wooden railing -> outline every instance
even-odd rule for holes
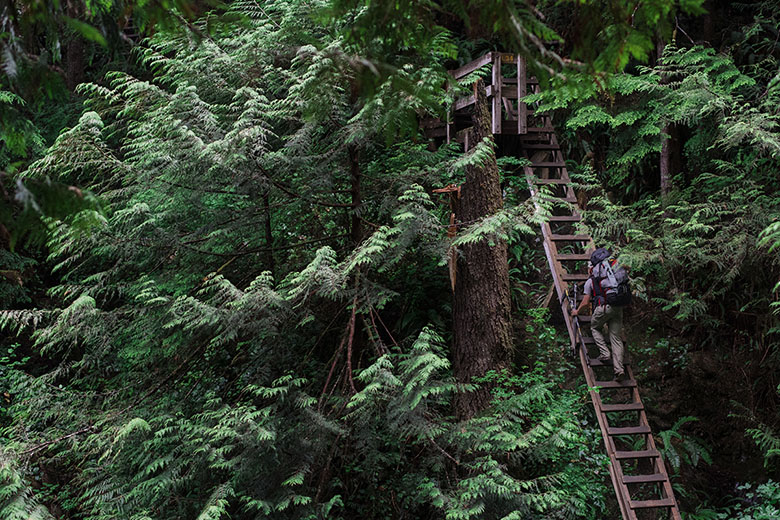
[[[487,65],[492,63],[491,81],[484,89],[491,105],[492,125],[492,133],[497,134],[509,133],[516,134],[527,134],[527,105],[521,99],[526,96],[527,80],[526,59],[515,54],[495,52],[490,52],[479,59],[450,72],[457,81]],[[474,103],[474,95],[457,99],[452,110],[456,113]],[[503,76],[502,69],[514,65],[513,74],[507,77]]]

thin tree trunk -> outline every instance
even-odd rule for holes
[[[493,239],[461,246],[457,266],[457,274],[453,305],[454,333],[454,372],[459,383],[472,383],[475,377],[484,376],[488,371],[508,368],[511,360],[511,310],[506,241]],[[472,222],[483,217],[494,214],[502,208],[502,195],[495,155],[491,154],[490,159],[482,165],[468,167],[457,210],[459,222]],[[476,103],[472,117],[474,124],[470,142],[478,144],[487,136],[492,140],[490,111],[481,80],[475,84]],[[483,385],[478,391],[462,393],[457,397],[456,410],[459,419],[470,418],[485,408],[490,402],[489,388]]]
[[[670,140],[671,126],[667,124],[661,128],[662,135],[662,140],[659,165],[660,177],[660,186],[662,199],[665,200],[672,186],[671,175],[671,145]]]
[[[265,213],[264,228],[265,226],[265,242],[268,249],[268,267],[271,272],[275,274],[275,262],[273,250],[273,239],[271,223],[269,192],[266,192],[263,197],[263,201]]]
[[[359,154],[357,149],[354,145],[349,147],[350,168],[351,176],[351,230],[350,234],[353,245],[357,245],[362,241],[363,235],[360,215],[360,211],[362,202],[361,193],[361,175],[359,165]]]
[[[70,91],[74,91],[77,86],[84,81],[85,58],[84,60],[85,47],[83,38],[81,34],[75,33],[70,41],[67,45],[66,54],[66,85]],[[69,17],[78,20],[82,20],[84,13],[84,5],[83,0],[68,0],[67,5],[67,13]]]

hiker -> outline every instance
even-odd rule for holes
[[[596,344],[599,350],[599,361],[606,362],[612,361],[615,380],[622,381],[627,378],[623,362],[624,356],[624,347],[621,337],[623,322],[623,305],[612,305],[607,302],[607,292],[601,282],[608,276],[606,270],[612,268],[615,264],[614,260],[610,261],[607,256],[594,267],[593,262],[588,261],[588,273],[589,277],[585,284],[582,301],[578,308],[571,311],[572,316],[575,316],[592,301],[591,331]],[[607,325],[611,349],[607,345],[601,329]],[[611,264],[607,267],[604,262]]]

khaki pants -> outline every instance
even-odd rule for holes
[[[592,314],[591,329],[593,337],[598,348],[600,357],[610,357],[610,350],[607,346],[602,330],[605,325],[607,326],[609,335],[613,368],[615,374],[620,374],[624,373],[624,346],[621,337],[623,322],[623,308],[606,305],[596,307]]]

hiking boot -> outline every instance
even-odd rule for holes
[[[615,373],[614,378],[614,380],[618,382],[622,382],[628,379],[628,376],[624,373],[626,372],[618,372],[620,373]]]
[[[598,360],[603,363],[607,364],[607,363],[611,364],[612,360],[611,356],[600,356],[602,355],[598,356]]]

